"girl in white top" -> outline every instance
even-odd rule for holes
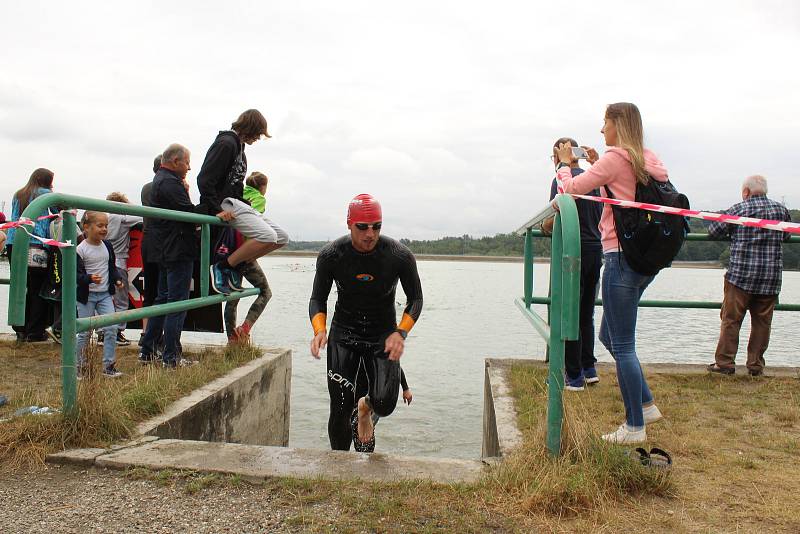
[[[77,247],[77,309],[79,318],[110,314],[115,312],[113,297],[117,287],[122,287],[115,264],[115,257],[112,245],[105,238],[108,232],[108,214],[100,212],[88,211],[83,215],[82,221],[85,238]],[[115,353],[116,345],[112,340],[116,339],[117,325],[111,325],[103,328],[105,339],[110,341],[103,344],[103,375],[107,377],[118,377],[122,375],[115,367]],[[77,333],[77,343],[76,347],[79,370],[78,375],[81,379],[85,366],[84,352],[92,331],[87,331]]]

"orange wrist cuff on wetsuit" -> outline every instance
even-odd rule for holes
[[[409,333],[415,324],[414,320],[411,316],[406,313],[404,313],[401,320],[397,327],[397,328]]]
[[[321,312],[314,315],[311,321],[313,329],[315,335],[321,331],[326,329],[326,314]]]

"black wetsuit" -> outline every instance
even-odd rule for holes
[[[375,248],[370,253],[360,253],[353,248],[348,234],[325,246],[318,256],[314,284],[309,306],[309,314],[316,333],[325,326],[328,296],[333,282],[336,282],[338,296],[327,344],[328,387],[331,401],[328,431],[332,450],[349,450],[351,442],[350,418],[355,405],[357,389],[366,391],[373,411],[380,417],[385,417],[392,413],[398,400],[401,372],[399,362],[389,360],[384,350],[386,338],[400,328],[407,333],[419,317],[422,307],[422,291],[414,257],[408,248],[394,239],[380,236]],[[396,324],[395,297],[398,279],[408,300],[400,324]],[[359,397],[365,395],[359,390]]]

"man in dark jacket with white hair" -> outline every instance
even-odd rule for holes
[[[199,251],[195,229],[195,224],[163,219],[148,219],[148,231],[151,235],[155,256],[159,264],[158,293],[154,305],[187,300],[189,296],[194,263]],[[190,151],[179,144],[172,144],[163,152],[161,164],[153,179],[150,199],[152,207],[195,213],[196,208],[190,200],[185,180],[187,173],[190,169]],[[181,364],[178,348],[186,311],[150,318],[141,344],[140,363],[147,364],[154,362],[156,343],[163,333],[164,349],[162,360],[165,367],[174,368]]]

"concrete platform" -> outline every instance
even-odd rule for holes
[[[428,480],[441,483],[474,482],[480,478],[485,467],[482,461],[400,456],[393,456],[377,453],[372,454],[212,442],[165,439],[161,439],[117,450],[82,449],[62,452],[48,456],[48,462],[87,465],[117,469],[143,467],[154,470],[169,469],[181,469],[241,475],[246,480],[257,481],[272,477],[314,478],[335,480],[358,479],[373,481]]]

